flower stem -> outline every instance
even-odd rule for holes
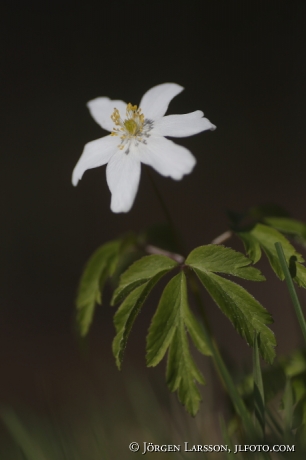
[[[150,181],[154,191],[160,204],[163,211],[168,222],[168,223],[172,230],[174,229],[174,226],[172,218],[168,209],[164,201],[162,196],[159,191],[157,187],[150,171],[148,167],[146,165],[145,169]]]
[[[174,223],[170,213],[166,204],[153,178],[150,170],[149,167],[145,166],[145,169],[157,198],[165,216],[173,236],[174,241],[177,247],[184,253],[184,246],[182,240],[177,231],[174,225]]]
[[[296,293],[292,279],[285,257],[282,247],[281,243],[277,242],[275,245],[276,249],[282,269],[284,273],[288,289],[292,302],[294,306],[295,312],[303,334],[305,340],[306,342],[306,324],[304,316]]]
[[[163,255],[168,257],[172,259],[178,263],[181,264],[183,263],[185,259],[182,255],[168,251],[152,245],[148,244],[144,247],[144,248],[147,253],[150,254],[154,254]]]
[[[224,232],[223,233],[212,240],[211,244],[220,244],[231,238],[233,234],[232,231],[229,230]]]

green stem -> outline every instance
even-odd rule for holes
[[[215,366],[223,382],[233,404],[237,413],[240,417],[242,421],[247,434],[250,438],[254,438],[254,428],[248,411],[237,389],[225,364],[215,343],[206,332],[206,329],[203,328],[203,332],[210,345]]]
[[[277,242],[275,245],[276,249],[282,269],[284,273],[287,285],[292,302],[294,306],[295,312],[303,334],[305,340],[306,342],[306,324],[304,316],[296,293],[292,279],[285,257],[282,247],[281,243]]]

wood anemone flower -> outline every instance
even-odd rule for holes
[[[202,111],[196,111],[189,114],[164,116],[171,100],[184,89],[176,83],[165,83],[152,88],[144,94],[138,107],[119,100],[112,100],[106,97],[100,97],[90,101],[87,105],[93,118],[104,130],[111,131],[109,135],[93,141],[86,144],[82,154],[73,171],[72,180],[73,185],[77,185],[86,170],[107,164],[106,173],[107,183],[111,192],[111,210],[116,213],[127,212],[131,209],[138,189],[141,171],[141,163],[148,165],[164,176],[168,176],[178,181],[186,174],[191,172],[196,163],[196,159],[189,150],[182,146],[176,144],[163,136],[178,137],[184,137],[191,136],[206,130],[212,130],[216,128],[204,115]]]

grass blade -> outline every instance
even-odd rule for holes
[[[263,383],[260,362],[259,356],[259,352],[260,334],[255,333],[254,336],[253,361],[253,368],[254,388],[253,393],[254,403],[255,417],[258,423],[260,432],[261,430],[262,440],[264,439],[265,429],[265,401]]]

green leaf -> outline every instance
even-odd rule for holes
[[[260,260],[261,256],[261,248],[259,242],[249,233],[251,232],[240,232],[236,234],[242,239],[242,240],[247,254],[253,262],[254,264],[258,262]]]
[[[271,315],[265,310],[259,302],[254,299],[245,289],[238,285],[213,273],[203,270],[193,269],[206,289],[219,307],[232,323],[240,335],[245,338],[248,344],[252,344],[253,340],[254,332],[259,333],[261,338],[260,345],[260,351],[263,358],[271,364],[275,356],[274,346],[276,345],[274,334],[266,325],[273,322]]]
[[[281,232],[296,237],[297,241],[306,246],[306,224],[300,221],[287,217],[268,217],[263,220],[267,225],[271,226]]]
[[[187,302],[187,295],[186,282],[184,282],[180,274],[172,278],[163,291],[159,304],[150,326],[147,338],[147,352],[146,359],[148,367],[155,366],[161,361],[170,345],[171,341],[180,321],[180,316],[184,307]]]
[[[138,315],[143,304],[146,298],[154,286],[164,273],[158,273],[155,277],[134,289],[126,298],[120,306],[114,317],[114,322],[117,333],[113,341],[113,352],[118,368],[120,369],[122,364],[124,353],[129,335],[135,320]]]
[[[217,272],[237,276],[246,279],[256,281],[263,281],[265,278],[258,269],[248,266],[251,264],[251,260],[247,258],[242,254],[224,246],[211,244],[212,245],[200,246],[192,251],[187,258],[185,263],[196,269],[212,272]]]
[[[199,324],[191,312],[188,305],[186,281],[184,273],[180,273],[171,279],[163,291],[159,304],[150,326],[147,338],[147,355],[146,357],[148,366],[156,366],[163,358],[172,341],[176,330],[179,326],[180,322],[183,321],[187,328],[195,345],[199,351],[206,355],[211,355],[209,347],[205,341]]]
[[[142,258],[132,264],[121,276],[119,285],[113,295],[111,303],[113,305],[122,300],[132,291],[139,286],[145,283],[159,274],[162,275],[173,269],[178,263],[168,257],[161,255],[150,255]]]
[[[294,269],[296,273],[296,274],[295,278],[293,275],[293,279],[297,284],[300,287],[306,288],[306,270],[305,266],[295,262],[293,258],[292,257],[289,263],[289,269],[293,267],[292,266],[296,267]]]
[[[177,390],[180,402],[185,406],[187,410],[191,415],[195,416],[198,411],[201,398],[200,393],[196,385],[196,381],[202,384],[205,383],[203,376],[197,368],[189,352],[188,342],[184,326],[182,319],[175,333],[169,349],[168,358],[166,378],[169,389],[173,392]]]
[[[97,249],[89,260],[82,275],[76,300],[77,316],[77,322],[80,333],[83,337],[87,334],[92,320],[96,304],[102,304],[101,291],[105,283],[106,279],[114,273],[118,261],[120,248],[122,244],[122,240],[115,240],[107,243]]]
[[[197,349],[204,354],[211,354],[210,348],[206,342],[200,326],[190,310],[188,304],[186,280],[184,272],[181,272],[170,280],[163,292],[156,312],[152,320],[147,338],[147,366],[156,366],[164,356],[169,348],[167,372],[167,382],[171,391],[178,391],[178,395],[181,402],[192,415],[195,415],[198,410],[201,397],[197,387],[195,381],[204,384],[204,380],[202,375],[196,366],[189,351],[188,341],[186,333],[186,326]]]
[[[138,314],[147,296],[153,287],[161,277],[174,268],[178,264],[170,258],[160,255],[151,255],[142,258],[135,262],[121,275],[119,285],[113,296],[112,303],[116,303],[123,298],[125,299],[117,311],[114,317],[114,322],[117,334],[113,342],[113,353],[116,359],[117,365],[120,369],[122,362],[125,348],[131,329]]]
[[[277,242],[281,243],[287,263],[289,265],[292,277],[297,284],[302,287],[306,287],[306,268],[301,263],[305,261],[302,256],[298,253],[288,240],[277,230],[264,224],[257,224],[253,229],[247,232],[240,232],[236,234],[243,240],[247,254],[248,254],[255,264],[261,258],[261,247],[267,256],[272,268],[278,277],[282,280],[284,280],[284,275],[275,246],[276,241]]]
[[[265,279],[257,269],[250,267],[251,261],[242,254],[231,249],[216,245],[209,245],[199,247],[192,251],[187,258],[185,263],[194,270],[200,280],[222,311],[230,320],[241,336],[245,338],[248,344],[252,344],[254,332],[261,333],[261,345],[260,350],[263,357],[271,363],[275,355],[273,348],[275,341],[273,332],[264,325],[272,322],[271,315],[244,289],[240,286],[215,274],[214,272],[237,276],[248,280],[261,281]]]

